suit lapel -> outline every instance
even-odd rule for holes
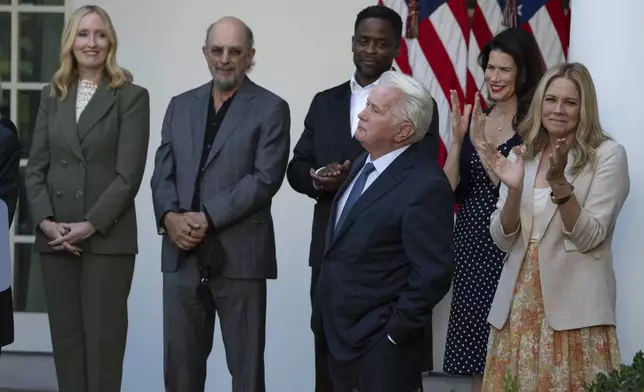
[[[190,133],[192,140],[193,153],[192,153],[194,173],[195,177],[198,170],[204,142],[209,105],[212,88],[212,82],[208,82],[197,89],[195,96],[195,102],[191,109],[191,131]]]
[[[236,94],[226,114],[213,143],[210,153],[206,162],[207,167],[218,153],[229,138],[231,136],[252,106],[254,96],[253,87],[256,85],[246,77]]]
[[[375,181],[371,184],[357,200],[340,226],[336,228],[330,246],[343,236],[352,225],[360,214],[370,206],[394,188],[404,179],[406,175],[405,171],[413,163],[415,147],[411,146],[389,165],[385,171],[379,175]],[[363,161],[358,170],[364,165]]]
[[[364,165],[368,156],[368,153],[364,153],[358,157],[351,167],[350,173],[337,191],[331,206],[330,217],[327,225],[327,229],[325,249],[328,250],[333,240],[337,215],[338,202],[358,173]]]
[[[529,161],[525,162],[525,168],[524,185],[521,209],[521,214],[522,236],[525,244],[529,243],[532,232],[532,227],[534,219],[534,188],[538,169],[540,162],[543,157],[540,152],[538,159],[533,159]],[[547,223],[544,232],[546,231],[557,210],[557,205],[548,201],[542,214],[547,218]],[[572,152],[569,152],[567,165],[565,171],[565,177],[570,184],[574,183],[578,176],[572,173],[571,168],[573,160]]]
[[[525,245],[528,244],[531,234],[534,217],[534,187],[539,163],[539,159],[532,159],[524,162],[524,181],[523,192],[520,209],[520,220],[522,227],[521,231]]]
[[[72,83],[67,96],[59,105],[61,116],[60,115],[63,136],[70,149],[82,163],[86,161],[82,152],[76,120],[76,107],[77,87],[76,83]]]
[[[96,124],[116,102],[116,90],[112,89],[110,90],[108,85],[109,81],[105,78],[98,87],[96,91],[83,111],[78,121],[77,127],[78,137],[81,142],[94,127]]]
[[[330,103],[330,113],[334,113],[333,124],[333,140],[338,143],[341,147],[340,151],[344,151],[348,157],[357,157],[363,150],[361,145],[351,134],[351,91],[350,82],[347,82],[338,93],[337,98]]]
[[[575,181],[580,173],[573,174],[571,169],[573,162],[573,156],[572,151],[569,151],[567,165],[564,174],[567,180],[570,184],[574,184]],[[544,234],[557,211],[557,205],[549,201],[546,206],[544,213],[547,218],[547,223],[544,229]]]

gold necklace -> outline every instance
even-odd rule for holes
[[[497,121],[497,131],[500,132],[502,131],[504,119],[505,119],[505,114],[502,114],[501,117],[501,119]]]

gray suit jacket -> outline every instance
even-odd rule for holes
[[[200,187],[201,201],[210,216],[219,244],[218,254],[224,260],[220,275],[231,278],[252,278],[275,279],[277,275],[275,240],[271,208],[271,201],[283,182],[290,149],[290,109],[286,101],[254,83],[246,76],[235,97],[216,136],[205,167]],[[154,207],[159,233],[164,234],[161,221],[167,211],[191,210],[206,127],[207,113],[212,83],[211,82],[172,98],[168,106],[162,129],[162,142],[155,155],[155,168],[151,181]],[[184,252],[163,235],[162,260],[162,272],[175,272],[185,258],[195,257],[195,252]]]

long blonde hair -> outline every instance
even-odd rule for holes
[[[523,140],[525,148],[524,159],[529,159],[533,158],[547,147],[549,142],[548,133],[542,124],[542,115],[543,101],[548,87],[555,79],[566,78],[574,83],[580,95],[580,110],[579,121],[575,130],[575,137],[571,149],[573,155],[572,172],[578,174],[586,165],[595,161],[596,157],[595,149],[605,140],[610,138],[603,130],[600,123],[596,91],[591,75],[587,68],[582,64],[576,63],[562,63],[554,66],[547,71],[541,80],[536,90],[529,110],[526,116],[519,126],[519,133]]]
[[[117,88],[126,83],[131,83],[133,79],[132,74],[127,70],[119,66],[116,60],[117,42],[117,37],[116,32],[109,16],[103,8],[93,5],[87,5],[79,8],[73,12],[67,23],[61,39],[60,67],[55,73],[52,79],[51,98],[60,97],[61,101],[67,97],[68,91],[70,86],[78,76],[78,64],[73,53],[73,46],[81,19],[88,14],[95,13],[99,15],[106,27],[106,35],[110,43],[105,63],[105,72],[110,81],[109,88]]]

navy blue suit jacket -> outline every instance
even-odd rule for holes
[[[454,196],[446,176],[436,161],[416,144],[411,146],[393,161],[364,192],[354,205],[341,226],[334,230],[338,200],[366,161],[367,153],[362,154],[353,164],[348,178],[337,193],[332,205],[328,228],[326,245],[320,278],[313,307],[312,326],[315,333],[325,333],[330,352],[336,358],[344,361],[359,357],[388,333],[400,346],[412,342],[421,336],[431,317],[432,309],[449,290],[454,269],[453,231],[454,219],[453,210]]]

